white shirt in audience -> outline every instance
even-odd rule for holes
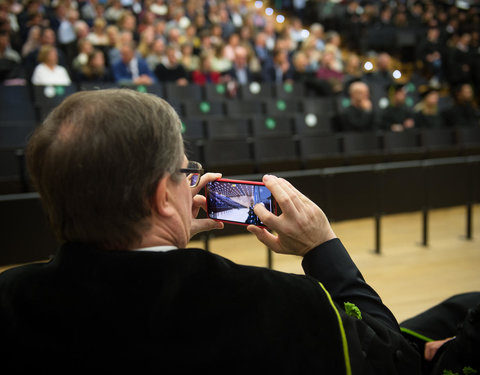
[[[71,85],[71,80],[65,68],[57,64],[52,71],[46,64],[40,63],[42,64],[37,65],[33,73],[32,78],[32,84],[37,85],[55,85],[66,86]]]

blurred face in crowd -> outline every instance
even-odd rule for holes
[[[47,29],[43,31],[41,43],[44,45],[55,45],[56,39],[55,32],[51,29]]]
[[[247,65],[247,52],[245,48],[241,47],[237,47],[235,50],[235,65],[239,68],[245,68]]]
[[[176,50],[173,48],[168,48],[167,51],[167,58],[169,62],[171,65],[175,65],[176,64],[178,59],[177,60]]]
[[[378,70],[382,71],[386,71],[390,70],[391,66],[391,59],[389,55],[385,53],[383,53],[379,55],[377,59],[377,66]]]
[[[126,45],[121,48],[121,54],[122,60],[124,64],[129,64],[131,60],[132,60],[134,56],[134,52],[132,48],[130,46]]]
[[[305,72],[309,64],[308,58],[306,54],[303,52],[297,52],[295,55],[293,62],[294,63],[294,67],[297,72]]]
[[[116,26],[112,25],[111,24],[108,28],[107,26],[106,32],[109,42],[110,45],[112,46],[116,45],[117,42],[119,37],[118,33],[118,29]]]
[[[432,91],[425,96],[424,101],[427,106],[434,106],[438,104],[439,96],[439,95],[437,91]]]
[[[122,25],[122,29],[127,30],[134,31],[136,27],[136,20],[134,16],[132,15],[126,15],[123,21]]]
[[[157,55],[163,55],[165,52],[165,44],[162,38],[155,40],[152,47],[153,52]]]
[[[45,62],[48,66],[52,67],[58,64],[58,56],[57,51],[55,48],[51,48],[48,53],[46,58],[46,62]]]
[[[328,51],[325,51],[322,58],[322,65],[327,68],[330,68],[335,61],[335,58],[333,53]]]
[[[352,104],[353,105],[357,105],[364,101],[369,99],[369,89],[367,85],[365,83],[361,82],[354,82],[350,87],[350,96]]]
[[[4,32],[5,33],[0,33],[0,51],[3,51],[8,47],[9,43],[9,37],[8,33]]]
[[[458,94],[459,100],[463,102],[467,102],[472,101],[473,97],[473,90],[471,85],[469,84],[465,84],[463,85],[462,85]]]
[[[104,67],[105,65],[105,60],[104,56],[102,52],[97,50],[97,51],[94,52],[91,58],[90,65],[94,67]]]
[[[405,102],[407,95],[405,88],[401,88],[401,89],[396,90],[394,96],[394,102],[397,104],[401,104],[405,103]]]

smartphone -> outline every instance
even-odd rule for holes
[[[205,187],[205,194],[207,202],[207,214],[209,218],[227,223],[242,225],[248,225],[252,224],[257,226],[266,227],[255,214],[253,209],[256,204],[260,203],[264,205],[266,209],[277,215],[277,205],[271,193],[263,183],[259,182],[238,180],[223,179],[219,179],[209,183]]]

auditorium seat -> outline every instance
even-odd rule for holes
[[[252,119],[252,123],[253,133],[255,137],[260,137],[264,138],[282,136],[292,137],[292,118],[285,116],[280,117],[278,116],[268,116],[264,117],[257,117]]]
[[[455,137],[455,132],[450,129],[443,128],[439,129],[421,129],[421,145],[425,148],[426,156],[429,158],[441,157],[454,156],[459,153],[459,147],[457,147]]]
[[[29,137],[34,131],[34,123],[22,121],[11,121],[9,122],[0,122],[0,147],[24,147],[26,144]]]
[[[296,114],[294,118],[295,132],[300,136],[327,134],[332,133],[333,130],[332,125],[332,118],[328,115],[311,113],[303,114]]]
[[[346,164],[356,164],[377,163],[383,161],[383,154],[380,147],[379,136],[374,132],[365,132],[361,133],[357,132],[346,132],[341,134],[340,133],[343,154],[344,154]]]
[[[235,117],[256,116],[262,115],[264,113],[262,101],[258,100],[250,100],[236,99],[232,100],[226,102],[226,112],[227,116]]]
[[[0,253],[0,266],[24,263],[28,262],[48,260],[59,245],[49,225],[48,220],[40,202],[40,199],[37,193],[28,193],[24,194],[20,194],[0,196],[0,227],[0,235],[2,239],[2,250]]]
[[[175,83],[168,82],[164,84],[165,92],[165,96],[167,100],[195,100],[199,101],[203,99],[202,87],[196,84],[192,83],[184,86],[180,86]]]
[[[225,84],[219,84],[207,83],[204,87],[204,96],[205,100],[213,101],[218,100],[223,100],[228,98],[227,92],[227,88]]]
[[[26,174],[24,152],[24,148],[14,147],[0,147],[0,194],[15,194],[27,191],[28,189],[28,184]]]
[[[191,160],[202,162],[202,155],[203,139],[205,138],[204,121],[202,120],[190,118],[186,117],[187,118],[182,118],[182,133],[184,141],[186,156]]]
[[[164,98],[166,97],[164,85],[161,83],[153,83],[155,84],[147,85],[125,84],[120,85],[119,88],[124,88],[129,89],[143,93],[148,93],[153,94],[159,97]]]
[[[318,115],[329,116],[333,116],[336,112],[336,106],[334,97],[326,96],[327,97],[303,98],[301,99],[300,110],[302,112],[305,114],[312,113]]]
[[[306,96],[306,92],[304,84],[299,82],[295,82],[291,83],[287,83],[279,84],[274,85],[274,94],[276,98],[281,99],[292,99],[297,100],[302,98]]]
[[[303,168],[307,169],[316,168],[320,168],[338,166],[342,165],[344,162],[343,154],[340,152],[339,139],[336,134],[304,134],[299,137],[300,151],[300,155]]]
[[[300,160],[297,154],[297,148],[296,143],[291,136],[279,136],[275,137],[255,137],[254,142],[254,152],[257,171],[261,173],[267,173],[280,171],[295,170],[299,169],[301,166]]]
[[[297,100],[291,99],[271,98],[267,98],[263,100],[265,107],[265,113],[270,116],[282,116],[286,114],[291,115],[298,112],[298,104]]]
[[[36,112],[36,116],[38,123],[42,122],[52,109],[59,105],[65,98],[77,91],[76,86],[71,85],[69,86],[33,86],[33,101]]]
[[[239,85],[237,89],[237,95],[240,99],[245,100],[256,100],[268,98],[274,96],[274,92],[273,85],[269,83],[251,82],[244,85]]]
[[[211,117],[223,117],[225,114],[224,105],[224,101],[209,101],[187,100],[183,100],[182,103],[185,116],[190,117],[204,119]]]
[[[10,86],[0,85],[0,123],[5,122],[14,122],[18,121],[32,123],[30,124],[35,125],[36,121],[35,111],[28,87],[24,86]]]
[[[480,154],[480,127],[460,127],[456,129],[457,143],[463,155],[469,155]]]
[[[425,157],[424,156],[424,150],[419,145],[419,132],[416,130],[410,130],[402,132],[386,132],[382,134],[384,152],[386,161],[411,160]]]
[[[116,83],[112,82],[81,82],[79,85],[79,90],[84,91],[99,90],[106,89],[119,88],[119,87]]]
[[[208,139],[246,139],[250,136],[249,125],[249,121],[245,118],[235,118],[223,117],[225,118],[209,119],[206,120],[206,133]]]
[[[206,139],[204,142],[204,155],[203,164],[206,171],[213,172],[220,172],[226,177],[234,175],[252,173],[255,171],[250,142],[246,139]]]

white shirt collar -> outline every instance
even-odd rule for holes
[[[148,247],[137,249],[136,250],[140,251],[144,251],[161,252],[165,252],[178,249],[177,247],[173,246],[154,246],[152,247]]]

